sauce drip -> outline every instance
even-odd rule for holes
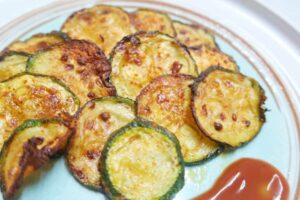
[[[269,164],[263,161],[254,159],[247,158],[243,158],[235,162],[228,167],[222,174],[211,189],[198,197],[194,198],[194,200],[239,200],[243,199],[245,200],[249,199],[262,200],[271,200],[275,199],[282,200],[288,200],[289,190],[288,183],[284,177],[276,168]]]

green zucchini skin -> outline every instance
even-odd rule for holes
[[[168,131],[164,128],[154,123],[140,118],[136,118],[135,120],[124,127],[114,132],[110,137],[104,147],[101,157],[100,168],[100,172],[102,177],[102,181],[103,189],[110,199],[128,199],[122,195],[113,185],[112,181],[110,179],[108,169],[107,171],[106,161],[108,157],[108,153],[114,142],[116,138],[123,135],[129,130],[136,127],[141,127],[153,129],[166,137],[174,143],[176,148],[177,156],[179,161],[180,169],[177,179],[174,184],[170,187],[169,191],[162,196],[157,199],[164,200],[168,200],[173,198],[175,194],[183,188],[184,184],[184,161],[182,156],[179,142],[175,135]]]
[[[195,105],[196,98],[197,94],[198,85],[202,82],[207,78],[209,74],[215,71],[222,71],[226,73],[237,74],[238,74],[245,78],[250,78],[240,73],[226,69],[220,66],[212,66],[207,69],[200,74],[195,80],[192,86],[191,85],[192,91],[192,101],[191,105],[192,113],[199,128],[207,137],[223,146],[225,148],[233,149],[236,148],[243,146],[254,139],[257,136],[266,120],[265,113],[267,109],[264,106],[265,101],[267,97],[265,95],[264,89],[256,82],[259,88],[260,95],[259,106],[259,119],[258,119],[261,124],[259,129],[253,137],[246,141],[242,142],[241,141],[238,145],[234,145],[227,143],[229,142],[223,142],[216,139],[211,136],[203,126],[199,120],[197,116]]]

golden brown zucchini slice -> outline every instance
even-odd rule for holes
[[[206,30],[196,25],[190,25],[186,24],[176,21],[174,21],[173,24],[174,27],[176,32],[176,36],[179,41],[189,47],[196,47],[202,45],[206,45],[212,47],[217,47],[214,36]]]
[[[136,120],[115,132],[109,139],[106,144],[101,155],[100,170],[104,189],[107,195],[112,199],[170,199],[184,186],[184,168],[183,161],[178,140],[174,135],[163,128],[149,121]]]
[[[140,9],[134,12],[135,13],[130,14],[132,23],[138,31],[158,31],[162,33],[167,34],[171,36],[175,36],[175,32],[172,21],[167,14],[161,12],[145,9]]]
[[[234,71],[238,71],[238,67],[236,63],[232,57],[222,52],[218,49],[214,47],[211,47],[204,45],[201,46],[189,49],[189,50],[196,63],[198,70],[199,74],[204,71],[208,68],[212,66],[221,66],[226,69],[228,69]]]
[[[186,165],[197,164],[202,161],[218,154],[222,148],[216,143],[207,138],[198,128],[193,118],[190,105],[191,99],[191,90],[190,86],[194,80],[194,78],[190,76],[177,74],[179,75],[168,75],[159,77],[155,79],[143,89],[137,98],[137,115],[143,118],[154,122],[168,129],[176,135],[181,145],[181,151]]]
[[[17,74],[25,71],[28,58],[28,55],[24,53],[12,52],[7,52],[0,57],[0,81],[6,80],[7,79]]]
[[[101,179],[98,167],[102,150],[103,147],[111,133],[132,121],[135,117],[134,106],[134,102],[131,100],[119,97],[102,97],[104,98],[95,99],[88,102],[79,112],[76,117],[76,126],[75,133],[72,137],[68,146],[67,155],[66,157],[69,168],[78,181],[85,185],[96,189],[100,189],[100,183]]]
[[[71,38],[76,39],[84,39],[89,40],[97,44],[104,52],[107,56],[109,54],[117,42],[123,38],[124,36],[129,35],[135,32],[135,28],[131,25],[129,16],[127,12],[118,7],[108,6],[103,5],[99,5],[93,7],[81,10],[72,14],[66,21],[63,26],[61,30],[67,33]]]
[[[0,131],[0,149],[2,149],[3,144],[10,136],[13,130],[27,119],[41,119],[46,118],[61,117],[68,121],[70,115],[74,115],[79,107],[79,101],[76,96],[61,83],[52,77],[22,73],[0,83],[0,122],[1,126]]]
[[[115,95],[115,88],[108,81],[111,70],[110,64],[103,52],[94,44],[90,42],[81,40],[70,40],[63,43],[61,43],[46,50],[40,52],[31,57],[28,63],[27,71],[32,73],[43,74],[54,76],[63,81],[79,98],[82,103],[96,97]]]
[[[68,139],[71,133],[70,129],[61,122],[62,121],[51,119],[53,120],[30,120],[26,121],[14,131],[12,138],[5,144],[0,157],[0,178],[2,194],[5,199],[12,199],[14,195],[22,184],[24,178],[26,178],[36,170],[46,164],[51,157],[56,156],[64,150]]]
[[[116,88],[118,95],[134,99],[139,94],[140,90],[156,77],[161,75],[182,73],[197,76],[197,71],[195,63],[186,48],[181,45],[173,38],[167,35],[156,32],[141,32],[122,39],[115,48],[110,58],[112,67],[111,81]]]
[[[244,143],[249,142],[260,130],[265,120],[263,104],[266,98],[263,91],[256,80],[236,72],[231,71],[220,67],[211,67],[202,73],[197,79],[193,85],[193,92],[192,105],[193,115],[199,127],[207,136],[216,141],[233,147],[238,147]]]
[[[28,39],[24,41],[16,41],[9,45],[6,49],[9,51],[24,52],[24,53],[33,54],[37,52],[38,51],[48,48],[53,45],[64,41],[68,39],[67,35],[61,32],[58,32],[54,31],[50,33],[42,34],[42,33],[34,35]]]

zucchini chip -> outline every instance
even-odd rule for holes
[[[231,71],[220,67],[211,67],[202,73],[196,80],[193,85],[193,92],[192,105],[193,115],[200,129],[210,138],[220,143],[234,147],[238,147],[244,143],[248,142],[256,136],[265,121],[264,110],[263,104],[266,98],[263,91],[257,81],[251,78],[236,72]]]
[[[0,122],[1,126],[0,131],[0,149],[2,149],[3,144],[10,136],[13,130],[27,119],[41,119],[46,118],[61,117],[66,120],[69,120],[71,115],[75,114],[79,107],[79,101],[70,90],[69,90],[62,84],[52,77],[22,73],[0,83]]]
[[[174,27],[176,32],[177,39],[182,43],[189,47],[196,47],[202,45],[206,45],[212,47],[217,47],[214,36],[206,30],[197,25],[190,25],[186,24],[176,21],[174,21],[173,24]]]
[[[134,102],[131,100],[119,97],[102,97],[104,98],[95,99],[90,101],[81,109],[76,118],[76,126],[75,133],[72,137],[69,144],[66,157],[69,168],[78,181],[85,185],[95,189],[100,189],[100,183],[101,179],[98,167],[99,165],[100,158],[103,147],[111,133],[132,121],[135,117],[134,106]]]
[[[99,5],[93,7],[81,10],[72,14],[66,21],[63,26],[61,30],[67,33],[71,38],[76,39],[84,39],[89,40],[97,44],[103,50],[106,55],[108,55],[119,40],[121,40],[124,36],[129,35],[135,32],[134,28],[131,24],[129,16],[127,12],[118,7],[108,6],[103,5]]]
[[[190,48],[189,50],[196,63],[198,70],[199,74],[204,71],[208,68],[212,66],[221,66],[226,69],[228,69],[234,71],[238,71],[238,67],[233,58],[230,56],[220,51],[218,48],[203,45],[195,48]]]
[[[163,128],[151,122],[140,120],[136,120],[115,132],[108,140],[104,148],[101,156],[100,169],[103,184],[106,194],[112,199],[170,199],[184,186],[184,168],[183,161],[178,140],[174,135]]]
[[[50,33],[42,34],[42,33],[34,35],[28,39],[24,41],[16,41],[9,45],[6,49],[6,50],[10,51],[23,52],[29,54],[33,54],[37,52],[38,51],[48,48],[53,45],[64,41],[68,39],[67,35],[61,32],[54,31]]]
[[[111,80],[114,86],[116,87],[118,95],[134,99],[139,94],[140,90],[156,77],[161,75],[182,73],[197,76],[197,69],[194,61],[190,55],[187,49],[180,44],[173,38],[167,35],[156,32],[139,32],[139,33],[125,37],[117,45],[112,53],[110,60],[111,60],[112,69]]]
[[[171,36],[175,36],[175,32],[172,21],[167,14],[156,11],[145,9],[140,9],[131,14],[130,13],[132,23],[138,31],[158,31],[162,33],[167,34]]]
[[[70,129],[61,122],[53,119],[54,120],[30,120],[26,121],[14,131],[12,138],[5,144],[0,156],[0,178],[2,194],[5,199],[12,199],[14,195],[20,187],[24,179],[34,172],[36,170],[46,164],[50,158],[62,153],[66,145],[68,139],[71,133]]]
[[[191,89],[189,86],[193,83],[194,79],[193,77],[186,75],[179,75],[168,75],[159,77],[155,79],[143,89],[137,99],[137,115],[142,118],[152,121],[168,129],[176,135],[181,145],[181,150],[184,160],[187,165],[197,164],[202,161],[216,155],[221,151],[221,147],[216,143],[207,138],[198,128],[194,119],[190,108],[191,96]]]
[[[28,58],[28,55],[23,53],[13,52],[7,52],[0,57],[0,81],[6,80],[7,79],[17,74],[25,71]]]
[[[103,52],[94,44],[90,42],[81,40],[70,40],[54,46],[46,50],[40,52],[31,57],[28,63],[27,71],[32,73],[43,74],[54,76],[63,81],[79,98],[81,102],[85,102],[96,97],[115,95],[115,88],[108,81],[111,70],[110,64]]]

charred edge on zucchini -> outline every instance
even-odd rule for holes
[[[14,130],[11,138],[5,143],[4,147],[1,152],[0,159],[0,176],[1,188],[2,194],[4,199],[12,199],[26,177],[36,170],[40,168],[47,163],[50,159],[61,155],[64,151],[68,138],[72,134],[72,130],[62,120],[57,118],[52,119],[28,120]],[[22,146],[18,145],[23,151],[17,160],[17,166],[12,166],[20,169],[14,173],[10,172],[10,179],[16,175],[15,179],[11,184],[11,186],[8,186],[5,177],[5,166],[7,162],[6,159],[8,156],[10,148],[14,141],[18,141],[19,138],[20,142],[24,142]],[[45,135],[37,136],[33,136],[26,139],[22,141],[22,137],[26,137],[25,133],[26,129],[37,127],[41,127],[50,124],[56,124],[60,126],[64,127],[64,129],[60,135],[54,136],[50,139],[43,136]],[[38,145],[42,145],[44,142],[48,142],[40,149],[38,149]]]
[[[167,34],[174,37],[176,34],[172,21],[168,15],[162,12],[154,10],[146,9],[138,9],[138,10],[130,14],[131,23],[133,24],[138,31],[158,31],[162,33]]]
[[[162,127],[152,122],[138,118],[132,122],[124,127],[116,131],[111,135],[104,148],[103,147],[103,152],[101,156],[100,169],[101,174],[102,178],[102,183],[104,190],[108,196],[112,199],[127,199],[127,197],[115,188],[113,184],[108,171],[107,164],[108,154],[112,147],[113,147],[114,143],[118,137],[122,137],[128,131],[135,128],[143,128],[153,130],[158,133],[165,137],[173,143],[175,147],[176,155],[178,162],[179,171],[175,181],[169,188],[170,189],[159,197],[155,197],[158,199],[171,199],[177,192],[181,190],[184,185],[184,164],[183,159],[181,153],[179,142],[176,137],[176,136],[171,133]],[[156,177],[161,177],[165,175],[159,175]]]
[[[193,115],[199,128],[210,138],[214,141],[218,142],[226,147],[232,148],[236,148],[242,146],[246,144],[255,138],[258,134],[263,125],[263,124],[266,120],[265,115],[266,110],[267,110],[264,105],[265,101],[267,98],[263,89],[259,84],[258,82],[251,78],[250,77],[251,81],[255,81],[255,83],[259,88],[259,96],[260,94],[259,103],[259,109],[258,107],[259,113],[259,117],[258,121],[261,123],[259,128],[250,139],[246,141],[242,141],[237,144],[233,145],[234,144],[229,144],[229,142],[223,141],[216,139],[207,131],[205,129],[202,124],[199,120],[196,112],[197,112],[195,107],[196,103],[195,103],[198,92],[197,89],[199,85],[201,82],[205,82],[209,74],[213,72],[218,70],[223,72],[225,73],[238,74],[243,77],[248,79],[250,78],[238,72],[235,72],[224,68],[219,66],[212,66],[200,74],[198,78],[195,80],[193,85],[192,86],[192,102],[191,107]],[[218,123],[219,122],[214,122],[214,126],[215,130],[221,131],[223,128],[222,124]],[[233,121],[237,121],[237,115],[233,113],[230,117]],[[245,121],[245,127],[248,128],[250,124],[249,125],[249,121]],[[220,118],[222,121],[222,117],[220,114]]]
[[[29,59],[27,67],[27,71],[34,73],[51,75],[61,79],[65,84],[69,86],[82,102],[86,102],[90,99],[103,96],[114,96],[116,92],[115,87],[109,82],[109,78],[111,71],[111,65],[102,51],[96,44],[83,40],[68,40],[68,41],[58,44],[36,54]],[[52,62],[48,62],[48,58],[53,58]]]
[[[40,33],[36,34],[25,40],[21,41],[16,41],[12,42],[9,46],[4,49],[3,52],[12,51],[18,52],[20,53],[33,54],[37,52],[48,48],[53,45],[61,42],[66,41],[69,39],[68,35],[62,32],[57,31],[53,31],[49,33]],[[54,41],[50,40],[50,37],[53,37]],[[32,43],[32,44],[29,43],[33,42]]]
[[[179,74],[174,75],[163,75],[154,79],[145,87],[142,90],[136,99],[136,115],[140,117],[154,122],[166,128],[176,135],[181,145],[181,149],[184,160],[186,166],[190,166],[200,164],[218,155],[223,151],[223,147],[212,141],[203,133],[198,128],[190,110],[190,104],[192,92],[190,86],[193,83],[194,77],[189,75]],[[188,146],[193,143],[193,147]],[[202,149],[200,154],[198,151]],[[194,142],[188,142],[193,140]]]
[[[120,91],[118,91],[118,86],[114,81],[114,76],[118,77],[122,76],[121,72],[115,75],[114,72],[114,67],[119,68],[125,67],[120,65],[114,66],[114,59],[116,59],[116,55],[120,53],[120,59],[124,59],[128,65],[135,65],[139,67],[143,64],[143,59],[139,58],[139,53],[138,48],[143,44],[148,45],[146,41],[144,44],[141,40],[144,38],[165,37],[164,41],[169,41],[174,47],[171,48],[178,48],[181,53],[180,61],[184,60],[185,64],[183,64],[178,61],[180,59],[174,59],[172,66],[164,66],[163,63],[158,66],[149,64],[145,66],[146,70],[155,69],[159,67],[159,75],[157,71],[151,76],[150,72],[145,76],[141,78],[146,79],[150,79],[148,83],[154,78],[161,75],[170,74],[175,74],[182,73],[197,76],[197,67],[195,61],[192,57],[187,47],[179,42],[174,38],[168,35],[158,32],[159,31],[147,32],[142,31],[125,37],[120,41],[116,45],[110,55],[109,59],[112,66],[112,72],[110,76],[110,81],[116,88],[118,95],[123,96],[130,98],[135,99],[139,92],[146,84],[142,87],[135,82],[128,80],[134,87],[140,87],[139,91],[133,91],[137,94],[134,95],[130,94],[120,94]],[[151,54],[156,54],[158,50],[154,49],[156,52]],[[135,79],[135,81],[145,81],[141,80]],[[145,56],[152,56],[148,54],[145,54]],[[169,53],[166,57],[166,58],[170,57]],[[158,43],[159,45],[161,42],[161,38]],[[168,68],[163,70],[162,67]],[[161,62],[165,62],[163,58]],[[175,57],[171,57],[172,59]]]
[[[114,128],[114,130],[111,129],[107,131],[104,131],[107,138],[109,135],[109,131],[114,131],[120,128],[130,122],[134,119],[134,103],[131,99],[120,97],[111,97],[107,96],[105,97],[97,98],[92,100],[88,102],[76,113],[75,117],[76,123],[75,127],[75,131],[70,140],[67,148],[66,159],[67,164],[71,172],[77,181],[91,189],[100,190],[102,189],[100,183],[96,183],[91,180],[88,173],[86,175],[83,169],[79,167],[85,167],[77,164],[71,159],[76,159],[76,155],[72,155],[72,147],[77,149],[82,147],[87,149],[85,157],[82,154],[79,159],[87,158],[88,161],[85,162],[89,170],[93,170],[91,167],[95,165],[95,161],[99,162],[102,150],[102,146],[107,141],[101,141],[100,145],[98,145],[100,149],[95,149],[95,143],[94,139],[92,150],[90,145],[79,146],[78,144],[74,145],[76,138],[79,133],[79,121],[81,116],[84,111],[92,113],[95,109],[98,103],[106,103],[110,101],[113,103],[119,103],[127,105],[132,108],[132,119],[128,120],[128,122],[125,122],[126,120],[122,119],[124,124],[113,123],[115,124],[110,125],[110,118],[117,114],[107,112],[107,111],[97,114],[93,119],[103,122],[110,127],[113,126],[119,126]],[[90,134],[90,137],[98,137],[98,140],[105,140],[98,135],[94,134]],[[83,130],[85,134],[92,133],[87,131],[89,127]],[[101,180],[100,173],[98,176],[98,170],[96,175],[99,180]],[[115,112],[124,112],[124,110],[120,110],[116,109]],[[78,139],[83,141],[84,139],[80,137]],[[99,127],[96,131],[100,131]],[[96,164],[97,169],[99,164]],[[92,118],[88,118],[89,120]],[[128,113],[125,114],[128,115]]]
[[[176,21],[173,21],[173,25],[176,32],[176,36],[179,41],[189,47],[196,47],[202,45],[207,45],[211,47],[219,48],[215,40],[215,38],[213,34],[211,33],[205,28],[197,24],[188,24],[178,21],[174,20]],[[193,37],[191,36],[186,36],[187,34],[194,35],[194,37],[196,41],[192,42],[191,41],[190,37]],[[191,29],[189,30],[180,30],[184,28],[185,29]],[[200,34],[199,32],[200,30]]]

